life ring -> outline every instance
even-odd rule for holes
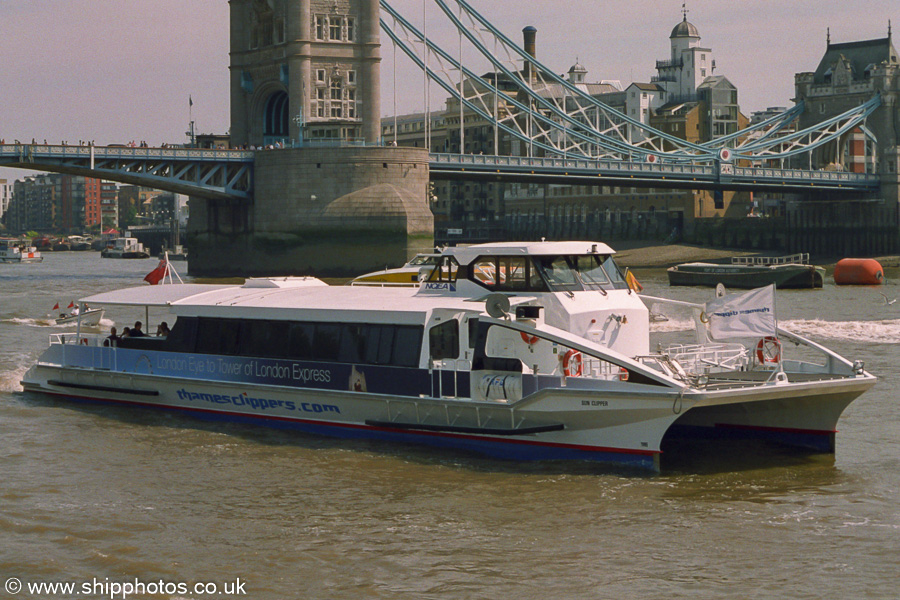
[[[563,369],[566,376],[581,377],[583,370],[583,364],[582,355],[580,351],[569,349],[563,357]]]
[[[520,335],[523,341],[530,345],[534,345],[538,341],[538,337],[534,335],[529,335],[525,332],[520,332]]]
[[[781,346],[780,342],[776,337],[770,336],[765,336],[759,340],[756,350],[758,360],[760,364],[771,363],[779,363],[781,359]]]
[[[620,366],[618,378],[619,380],[624,382],[629,380],[629,371],[625,368]]]

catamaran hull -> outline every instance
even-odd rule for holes
[[[579,390],[544,390],[517,404],[478,402],[466,399],[404,397],[349,391],[296,388],[123,373],[88,371],[38,363],[28,371],[22,382],[24,389],[72,399],[99,401],[186,412],[200,417],[260,424],[343,438],[363,438],[408,442],[478,452],[492,457],[517,460],[584,460],[623,464],[658,472],[660,443],[667,429],[679,415],[673,410],[674,396],[663,394],[632,397]]]
[[[628,392],[612,389],[545,388],[515,403],[479,402],[468,399],[397,396],[349,390],[320,389],[153,375],[149,356],[136,362],[135,370],[143,373],[66,367],[41,362],[27,372],[22,383],[25,390],[63,397],[179,411],[203,418],[253,423],[335,437],[387,440],[472,451],[497,458],[519,460],[582,460],[616,463],[658,472],[661,440],[674,425],[674,433],[705,437],[724,434],[767,438],[822,452],[833,452],[836,422],[845,407],[874,383],[872,376],[806,384],[773,385],[740,392],[679,394],[646,386]],[[67,352],[84,352],[92,349],[68,346]]]
[[[837,421],[850,403],[874,385],[875,377],[867,376],[804,384],[773,385],[736,396],[732,394],[722,394],[713,399],[701,400],[673,424],[672,434],[719,438],[752,438],[763,439],[820,452],[834,453]]]

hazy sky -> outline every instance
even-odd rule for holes
[[[74,143],[87,138],[102,144],[145,140],[153,144],[184,141],[189,120],[188,97],[193,97],[193,115],[198,133],[224,133],[229,127],[228,0],[0,0],[0,138]],[[794,73],[814,70],[824,51],[828,26],[833,43],[886,37],[889,18],[900,33],[900,3],[895,0],[848,0],[840,3],[817,0],[687,0],[688,19],[699,28],[702,45],[712,49],[718,65],[716,74],[725,76],[736,85],[744,114],[771,106],[790,106]],[[648,81],[655,72],[655,61],[668,58],[670,30],[681,20],[682,0],[534,0],[468,0],[510,38],[519,44],[523,26],[536,26],[538,59],[561,74],[578,59],[589,71],[588,80]],[[423,111],[422,77],[405,57],[398,55],[398,112]],[[427,6],[429,36],[441,41],[452,54],[458,52],[458,38],[435,4]],[[382,47],[382,113],[393,112],[393,52],[389,43]],[[393,0],[391,4],[419,26],[423,20],[423,0]],[[445,94],[434,92],[431,108],[439,107]],[[0,177],[18,177],[21,172],[2,170]]]

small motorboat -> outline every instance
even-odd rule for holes
[[[377,271],[358,276],[350,282],[350,285],[359,286],[392,287],[419,287],[419,274],[424,267],[430,272],[434,266],[439,262],[441,255],[432,253],[423,253],[415,256],[401,267],[392,269],[386,268],[382,271]]]
[[[145,249],[143,245],[136,238],[130,237],[124,237],[115,239],[113,244],[101,251],[101,258],[140,259],[150,258],[150,254]]]
[[[61,313],[56,320],[56,325],[62,325],[77,324],[80,318],[81,326],[97,326],[102,318],[105,311],[101,308],[89,309],[83,312],[73,314],[69,313]]]
[[[0,263],[29,263],[40,262],[44,259],[41,254],[34,246],[28,245],[18,240],[0,240]]]

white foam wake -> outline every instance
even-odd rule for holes
[[[840,321],[836,322],[815,319],[811,320],[788,320],[779,322],[779,326],[789,331],[808,337],[872,343],[900,343],[900,319],[869,321]]]

